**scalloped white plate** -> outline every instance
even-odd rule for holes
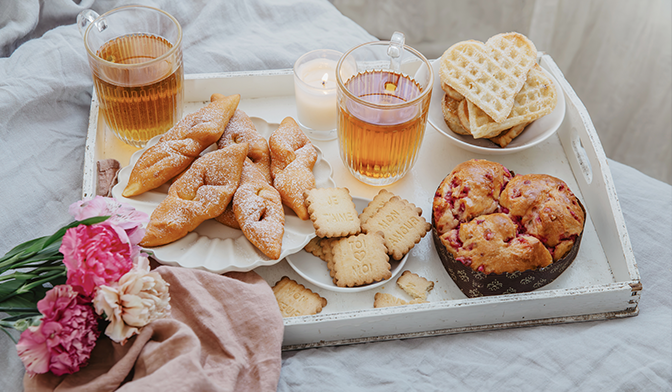
[[[352,287],[339,287],[334,284],[327,267],[326,262],[306,251],[302,250],[293,254],[286,259],[288,263],[298,274],[311,283],[319,287],[329,290],[339,292],[346,292],[350,293],[364,291],[379,287],[389,282],[397,276],[402,270],[408,258],[408,253],[399,261],[390,258],[391,271],[392,275],[389,279],[362,286]],[[371,200],[354,196],[352,198],[358,212],[361,213]]]
[[[447,137],[453,143],[459,147],[474,152],[493,155],[503,155],[521,151],[541,143],[555,133],[563,121],[565,114],[565,99],[563,91],[560,85],[551,73],[542,68],[544,74],[552,80],[556,88],[558,100],[555,109],[547,115],[536,120],[508,145],[502,148],[487,139],[475,139],[469,135],[460,135],[452,131],[445,122],[441,106],[444,93],[441,87],[441,80],[439,76],[440,59],[436,59],[432,64],[435,76],[428,118],[429,123],[436,129]]]
[[[217,273],[223,273],[233,271],[248,271],[260,266],[274,265],[287,256],[301,250],[316,235],[311,221],[302,221],[290,208],[285,208],[285,229],[280,257],[274,260],[269,258],[256,249],[239,230],[228,227],[212,219],[205,221],[185,237],[164,246],[149,248],[159,263],[190,268],[202,269]],[[112,193],[115,198],[128,204],[141,211],[150,214],[166,196],[169,186],[165,185],[132,198],[125,198],[121,194],[128,182],[132,168],[146,148],[156,144],[161,136],[157,136],[148,142],[147,147],[134,153],[131,157],[129,165],[120,170],[118,177],[118,184],[114,186]],[[313,171],[317,187],[334,187],[331,165],[326,161],[321,150],[315,145],[318,155]],[[280,124],[268,123],[261,118],[251,117],[258,132],[267,139]],[[213,144],[206,152],[214,148]]]

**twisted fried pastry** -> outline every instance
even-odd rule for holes
[[[258,133],[252,121],[244,111],[237,109],[228,124],[223,134],[217,143],[218,148],[221,148],[238,143],[248,143],[249,147],[247,156],[262,175],[265,180],[268,184],[272,184],[272,180],[270,170],[270,153],[268,143],[265,138]],[[222,215],[215,218],[218,222],[240,230],[240,226],[233,212],[233,204],[230,204]]]
[[[219,140],[238,105],[240,100],[240,95],[224,96],[220,94],[214,94],[211,98],[211,103],[194,113],[187,115],[165,134],[161,138],[157,144],[146,149],[134,166],[129,179],[128,184],[122,193],[123,197],[132,197],[158,187],[165,183],[186,169],[206,148]]]
[[[269,139],[269,146],[271,154],[271,174],[273,178],[273,185],[281,195],[283,203],[289,207],[303,220],[309,220],[309,215],[305,203],[304,192],[315,187],[315,180],[312,170],[317,159],[317,153],[309,139],[300,129],[293,118],[288,117],[283,120],[278,128],[271,135]]]
[[[281,252],[285,218],[281,197],[278,191],[266,181],[265,176],[248,157],[244,164],[239,187],[234,196],[232,206],[235,218],[246,238],[263,253],[271,259],[279,259]]]
[[[229,203],[238,187],[248,146],[244,143],[235,145],[208,153],[197,159],[184,174],[179,177],[169,188],[168,195],[151,214],[145,235],[140,245],[148,247],[160,246],[177,240],[185,236],[204,221],[222,214]]]

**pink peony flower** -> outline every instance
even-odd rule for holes
[[[100,287],[93,301],[96,312],[100,315],[105,314],[106,318],[110,323],[104,332],[112,340],[123,345],[129,338],[138,333],[140,328],[155,320],[166,317],[170,314],[170,310],[168,285],[157,272],[150,272],[147,257],[140,257],[138,265],[120,279],[117,285]]]
[[[140,249],[137,244],[142,240],[145,234],[144,226],[149,222],[149,215],[134,208],[126,203],[122,203],[113,198],[97,196],[92,199],[81,200],[70,205],[69,212],[76,220],[82,220],[93,217],[100,216],[111,216],[104,223],[113,225],[114,229],[118,231],[123,230],[128,238],[132,246],[132,258],[136,257]]]
[[[71,285],[78,292],[87,297],[91,297],[99,285],[110,285],[131,269],[133,265],[132,248],[123,232],[115,231],[112,226],[103,224],[81,225],[67,230],[59,250],[64,256],[64,263],[67,268],[67,284]]]
[[[88,363],[89,358],[99,336],[98,325],[98,319],[91,305],[82,298],[70,285],[59,285],[48,291],[43,299],[38,302],[38,310],[43,314],[42,323],[38,326],[31,326],[23,332],[17,345],[17,352],[23,363],[28,374],[45,373],[49,371],[58,376],[65,374],[72,374]]]

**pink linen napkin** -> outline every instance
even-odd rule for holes
[[[50,373],[23,378],[25,391],[152,391],[275,391],[280,376],[283,321],[272,290],[256,272],[217,274],[204,271],[182,268],[162,266],[156,269],[170,285],[172,317],[156,321],[143,328],[140,333],[122,346],[113,342],[103,335],[93,351],[88,365],[75,374],[58,377]]]

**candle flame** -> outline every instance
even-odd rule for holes
[[[322,78],[322,86],[325,87],[328,79],[328,75],[329,74],[325,73]]]

